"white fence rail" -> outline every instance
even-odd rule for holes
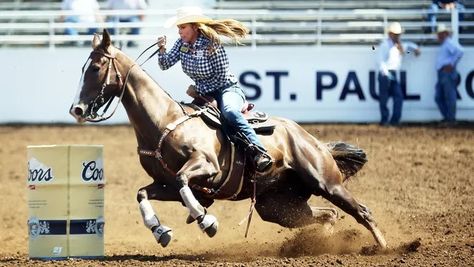
[[[251,30],[251,35],[246,42],[254,48],[263,44],[311,44],[320,46],[330,42],[341,44],[355,42],[367,43],[376,42],[384,37],[387,24],[392,21],[401,21],[402,26],[408,31],[403,35],[405,39],[417,42],[435,41],[436,35],[423,33],[423,28],[430,26],[425,17],[429,10],[410,10],[357,9],[353,10],[313,10],[291,11],[251,10],[206,10],[206,14],[216,18],[233,18],[243,21]],[[171,30],[163,28],[164,21],[175,14],[175,10],[159,10],[152,9],[143,11],[120,10],[116,11],[103,10],[96,14],[102,17],[112,17],[120,15],[145,15],[146,19],[142,22],[132,23],[109,22],[87,23],[62,23],[60,17],[77,14],[70,11],[51,10],[43,11],[0,11],[0,46],[29,45],[33,46],[38,45],[48,46],[54,50],[55,46],[74,41],[89,41],[92,37],[85,35],[72,36],[64,34],[64,28],[74,28],[83,32],[88,28],[114,28],[116,33],[114,40],[123,41],[154,42],[158,34]],[[474,41],[474,34],[457,32],[459,27],[474,27],[473,20],[458,22],[458,15],[457,11],[447,12],[443,11],[439,14],[445,17],[452,28],[454,39]],[[141,29],[141,35],[130,35],[123,30],[136,26]],[[468,9],[463,12],[470,17],[474,16],[474,9]],[[361,29],[367,29],[367,33],[361,33]]]

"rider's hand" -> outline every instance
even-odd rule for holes
[[[190,85],[187,90],[186,93],[193,98],[197,98],[199,95],[197,91],[196,92],[196,87],[194,85]]]
[[[163,36],[158,37],[157,41],[157,45],[160,51],[160,53],[162,53],[166,50],[165,45],[166,47],[166,37],[165,35]]]
[[[417,49],[414,50],[415,56],[419,56],[421,54],[421,50],[417,48]]]

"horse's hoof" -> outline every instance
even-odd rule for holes
[[[204,230],[208,236],[212,238],[212,237],[216,235],[218,228],[218,223],[217,221],[209,227]]]
[[[217,232],[218,226],[218,222],[215,216],[207,214],[203,216],[204,217],[200,220],[198,219],[200,229],[204,231],[210,237],[214,237]]]
[[[167,232],[161,235],[160,240],[159,238],[158,242],[162,247],[166,247],[170,242],[172,238],[172,231],[168,231],[170,232]]]
[[[337,210],[333,208],[329,208],[311,207],[312,212],[312,216],[315,221],[322,224],[329,224],[334,225],[336,222],[338,218],[338,214]]]
[[[190,224],[194,222],[196,219],[195,219],[190,215],[189,214],[186,220],[186,224]]]
[[[162,247],[166,247],[170,242],[172,238],[172,229],[166,226],[160,225],[159,226],[152,230],[154,236],[157,241]]]

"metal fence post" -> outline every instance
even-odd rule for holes
[[[255,15],[253,16],[252,17],[252,27],[251,25],[252,31],[252,45],[251,45],[253,50],[255,50],[257,46],[257,38],[256,27],[257,29],[256,24],[256,19]]]
[[[458,42],[459,40],[459,11],[457,8],[453,8],[451,11],[451,20],[452,34],[451,38],[455,41]]]
[[[317,31],[317,46],[320,47],[321,47],[322,43],[321,37],[322,35],[322,17],[320,13],[320,10],[318,10],[318,14]]]
[[[54,37],[55,31],[54,18],[52,15],[50,16],[49,17],[49,36],[48,42],[50,51],[51,50],[54,50],[55,46]]]

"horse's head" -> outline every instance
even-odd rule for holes
[[[92,43],[93,50],[83,67],[81,81],[75,100],[70,109],[70,114],[75,117],[78,122],[82,122],[86,121],[97,122],[110,118],[113,113],[108,116],[103,117],[115,96],[122,97],[125,90],[121,75],[116,58],[119,50],[111,44],[110,34],[104,29],[102,37],[95,33]],[[97,113],[102,112],[102,114]]]

